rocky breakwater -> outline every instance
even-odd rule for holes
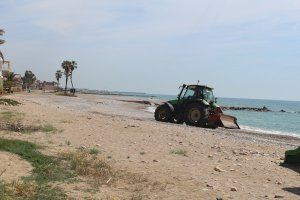
[[[260,108],[256,107],[243,107],[227,106],[222,106],[222,108],[221,106],[222,110],[226,111],[227,110],[242,111],[248,111],[263,112],[272,112],[272,110],[271,110],[266,107],[265,106]]]

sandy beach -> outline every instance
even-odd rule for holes
[[[149,106],[142,103],[129,102],[138,98],[102,95],[86,95],[80,94],[76,97],[59,96],[54,94],[38,92],[34,92],[30,94],[23,93],[11,95],[7,97],[18,101],[23,104],[15,107],[0,105],[1,111],[9,111],[24,114],[24,124],[50,124],[57,128],[57,133],[49,134],[40,132],[29,134],[11,133],[0,131],[1,138],[26,140],[45,147],[40,151],[48,155],[57,156],[64,151],[74,151],[79,148],[100,150],[99,156],[107,160],[116,169],[145,177],[144,181],[130,183],[126,181],[100,185],[100,189],[91,193],[89,189],[88,178],[80,182],[68,183],[58,182],[54,184],[67,192],[68,197],[78,199],[133,199],[136,195],[142,199],[269,199],[279,198],[292,200],[300,198],[300,177],[299,170],[285,167],[280,165],[283,161],[285,151],[300,146],[300,139],[287,136],[261,134],[240,130],[228,130],[220,128],[215,130],[156,122],[153,117],[153,113],[147,111]],[[28,172],[30,166],[25,168],[24,177]],[[6,167],[0,164],[0,171]],[[7,176],[8,170],[0,178]],[[152,103],[160,103],[154,99]]]

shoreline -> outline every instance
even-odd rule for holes
[[[249,133],[254,134],[265,136],[280,138],[295,139],[300,140],[300,135],[298,135],[295,133],[278,131],[274,130],[265,130],[258,127],[254,127],[243,125],[241,125],[241,131],[247,132],[249,135]],[[155,108],[157,107],[154,107],[160,104],[157,102],[163,102],[163,101],[158,99],[146,100],[138,99],[138,97],[133,97],[136,99],[132,100],[120,100],[122,101],[132,103],[142,104],[147,106],[144,110],[147,112],[154,114]],[[132,98],[132,96],[122,96],[124,97],[128,97]],[[257,111],[252,111],[255,112]]]
[[[120,95],[100,94],[79,94],[78,97],[85,99],[85,97],[94,99],[98,97],[105,99],[110,100],[121,102],[128,103],[128,110],[119,114],[113,113],[115,112],[110,113],[112,116],[117,115],[115,116],[128,117],[134,119],[144,118],[145,119],[153,122],[160,123],[156,122],[153,116],[154,112],[150,112],[147,110],[150,106],[154,108],[165,100],[155,99],[156,98],[145,100],[145,99],[133,96]],[[271,133],[266,130],[258,131],[245,129],[235,130],[220,128],[216,129],[222,131],[227,130],[234,133],[243,134],[255,136],[259,138],[272,140],[276,140],[276,142],[280,141],[290,143],[294,140],[298,141],[300,146],[300,136],[285,134],[281,134]],[[138,118],[128,115],[128,112],[135,111],[139,112]],[[108,113],[102,112],[98,112],[94,112],[105,115],[109,115]],[[123,107],[119,106],[118,109],[123,110]],[[175,125],[180,126],[187,127],[184,125]],[[56,95],[51,93],[47,93],[51,95]],[[199,127],[191,127],[196,129]],[[255,129],[257,127],[249,127]],[[149,114],[147,116],[145,112]],[[241,127],[245,127],[242,124]],[[207,129],[210,130],[212,129]]]
[[[141,105],[145,105],[149,106],[143,110],[145,110],[150,113],[154,113],[156,106],[160,105],[161,103],[166,101],[167,100],[160,99],[154,96],[149,96],[141,97],[133,95],[129,95],[118,93],[120,94],[102,94],[98,93],[100,94],[88,94],[90,95],[109,96],[113,97],[114,96],[120,97],[125,99],[119,100],[122,101],[132,103],[143,104]],[[300,138],[300,134],[292,132],[275,130],[270,130],[259,127],[251,126],[242,124],[241,127],[245,127],[241,130],[245,131],[252,132],[256,134],[261,134],[273,136],[273,135],[277,135],[280,137],[285,137],[285,136],[294,138],[298,139]],[[221,106],[221,108],[225,111],[241,111],[256,112],[260,113],[264,112],[285,113],[297,114],[300,112],[296,111],[290,112],[291,111],[279,110],[277,111],[271,110],[265,106],[261,107],[251,107],[229,106]],[[276,101],[278,100],[273,100]]]

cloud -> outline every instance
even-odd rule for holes
[[[80,74],[81,84],[87,87],[91,83],[97,87],[105,85],[117,90],[120,86],[134,90],[146,89],[153,76],[162,80],[157,82],[153,89],[160,92],[170,91],[171,86],[186,80],[203,78],[203,81],[217,83],[221,87],[235,84],[239,81],[248,81],[236,77],[248,68],[264,66],[269,69],[281,65],[291,69],[298,63],[296,57],[300,43],[298,38],[300,33],[300,0],[186,0],[182,1],[166,0],[97,0],[7,0],[0,2],[0,17],[2,25],[6,30],[5,39],[9,42],[2,47],[7,56],[22,70],[29,66],[42,78],[51,80],[53,74],[62,59],[76,58],[80,66],[77,70]],[[125,83],[120,83],[126,74],[132,80]],[[204,69],[210,75],[206,78],[199,75]],[[186,73],[182,74],[182,68],[196,73]],[[174,80],[170,81],[164,78],[172,75]],[[210,79],[218,73],[218,80]],[[224,77],[231,77],[229,82]],[[91,76],[90,71],[96,72]],[[249,78],[248,83],[253,81]]]
[[[201,33],[206,31],[246,25],[253,28],[253,24],[258,24],[260,29],[264,29],[263,25],[271,32],[267,27],[279,27],[283,24],[288,23],[295,23],[294,29],[285,30],[294,32],[299,31],[300,3],[298,0],[285,0],[283,4],[281,0],[269,0],[265,1],[255,0],[225,0],[221,1],[217,0],[187,0],[183,1],[165,0],[153,0],[147,1],[133,0],[129,1],[125,0],[117,0],[113,1],[109,0],[98,1],[86,0],[43,0],[39,1],[26,1],[26,3],[10,3],[11,7],[15,7],[15,11],[20,17],[25,18],[27,22],[35,26],[63,36],[77,35],[83,39],[94,39],[101,38],[105,39],[122,37],[126,39],[134,39],[151,37],[156,38],[184,36]],[[275,30],[277,31],[284,32],[283,30]]]

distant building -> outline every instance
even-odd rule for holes
[[[23,91],[23,83],[22,76],[19,74],[15,74],[14,81],[15,85],[12,89],[13,92],[19,92]]]
[[[47,91],[51,90],[52,91],[57,90],[58,87],[57,82],[48,82],[44,81],[42,85],[42,89],[45,90],[49,90]]]
[[[42,86],[43,82],[39,80],[36,80],[30,87],[30,89],[35,90],[42,90]]]
[[[2,77],[2,78],[5,77],[11,72],[10,61],[3,61],[2,70],[1,69]]]
[[[14,81],[13,79],[14,83],[14,86],[10,89],[12,89],[12,92],[19,92],[23,91],[23,83],[22,76],[19,74],[15,74]],[[4,65],[2,67],[1,73],[2,81],[5,81],[7,76],[12,72],[11,69],[10,61],[3,61]]]
[[[58,87],[57,82],[50,82],[38,80],[36,80],[31,86],[30,88],[33,90],[43,90],[52,91],[57,90]]]

